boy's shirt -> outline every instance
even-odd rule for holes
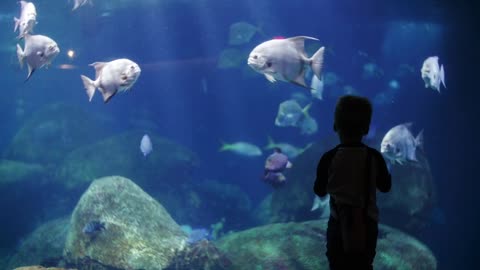
[[[314,188],[314,192],[320,197],[330,194],[330,205],[331,215],[336,218],[338,217],[336,210],[336,204],[346,204],[358,207],[365,207],[366,189],[366,178],[367,152],[371,157],[370,184],[368,189],[370,193],[368,207],[367,211],[369,216],[378,222],[378,209],[376,203],[376,187],[382,192],[388,192],[391,188],[391,176],[387,169],[386,163],[380,152],[361,143],[353,144],[341,144],[324,154],[320,160],[317,169],[317,174]]]

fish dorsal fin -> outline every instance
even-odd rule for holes
[[[288,38],[286,40],[293,43],[295,48],[304,56],[306,57],[305,49],[304,47],[304,43],[306,39],[319,41],[318,40],[318,39],[312,37],[304,36],[298,36],[294,37]]]
[[[21,4],[21,9],[23,9],[27,3],[26,1],[19,1],[20,6]]]
[[[406,122],[408,123],[404,123],[403,126],[407,127],[407,129],[411,130],[411,129],[413,125],[413,123],[411,122]]]
[[[95,62],[89,65],[92,66],[95,68],[96,73],[95,78],[96,81],[98,78],[101,74],[101,72],[106,64],[108,63],[105,62]]]

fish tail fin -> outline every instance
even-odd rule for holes
[[[308,149],[313,146],[313,143],[309,143],[302,149],[302,153]]]
[[[272,137],[271,136],[267,136],[268,143],[267,144],[264,148],[265,150],[266,148],[266,150],[275,148],[275,143]]]
[[[440,80],[444,87],[445,88],[446,88],[445,79],[444,67],[445,66],[441,65],[439,77],[440,77]],[[440,86],[438,89],[439,93],[440,91]]]
[[[21,68],[23,68],[24,59],[25,57],[24,52],[20,46],[21,45],[17,44],[17,57]]]
[[[227,151],[231,149],[231,144],[226,143],[223,141],[221,141],[222,146],[221,147],[219,150],[219,152]]]
[[[303,113],[305,117],[309,117],[310,115],[309,116],[309,111],[312,105],[312,103],[309,103],[309,104],[305,106],[302,110]]]
[[[317,78],[321,78],[321,73],[323,65],[324,59],[324,55],[325,47],[320,47],[322,48],[318,49],[316,53],[310,58],[311,62],[311,67],[314,73]]]
[[[95,92],[96,87],[95,82],[90,79],[87,77],[83,75],[81,75],[81,78],[83,82],[87,94],[89,99],[89,101],[90,103],[92,99]]]
[[[20,23],[20,20],[18,18],[14,17],[14,24],[15,22],[14,28],[14,32],[16,32]]]
[[[415,139],[415,142],[416,146],[423,150],[424,138],[423,134],[424,130],[421,130]]]

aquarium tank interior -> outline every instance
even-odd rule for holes
[[[362,142],[381,153],[393,181],[389,193],[376,192],[376,202],[380,213],[374,270],[478,269],[479,214],[478,205],[478,126],[478,7],[468,1],[414,0],[355,1],[349,0],[41,0],[18,1],[10,0],[0,2],[0,121],[0,269],[203,270],[311,270],[330,269],[326,253],[327,223],[331,215],[329,196],[319,197],[313,191],[320,156],[340,143],[334,128],[334,109],[341,95],[366,96],[373,106],[373,117]]]

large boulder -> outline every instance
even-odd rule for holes
[[[38,163],[47,165],[51,164],[56,165],[72,150],[79,146],[88,144],[93,142],[105,134],[99,124],[96,118],[81,109],[71,105],[59,103],[48,105],[35,113],[15,135],[5,154],[7,159],[22,161],[32,163]]]
[[[225,236],[216,242],[217,247],[234,263],[230,270],[247,270],[256,269],[269,270],[288,269],[317,270],[328,269],[328,262],[325,255],[326,249],[326,235],[327,223],[325,219],[300,223],[281,223],[263,226]],[[437,262],[431,251],[423,244],[411,236],[386,226],[380,225],[374,268],[380,270],[389,270],[393,269],[400,270],[414,269],[419,270],[433,270],[437,268]]]
[[[131,269],[160,270],[167,266],[177,251],[183,249],[186,244],[187,236],[170,216],[163,206],[156,201],[129,179],[118,176],[111,176],[95,180],[82,196],[73,213],[64,252],[67,261],[74,263],[86,259],[93,260],[101,264],[122,269]],[[92,222],[102,223],[105,227],[91,233],[87,233],[83,230],[87,224],[92,224]]]
[[[9,260],[7,269],[11,269],[22,266],[31,265],[43,265],[51,261],[58,261],[63,255],[63,251],[67,233],[69,229],[70,217],[63,218],[57,219],[48,222],[42,225],[25,238],[19,247],[18,251]]]
[[[161,188],[168,188],[171,184],[175,185],[190,180],[191,174],[194,168],[198,166],[198,158],[194,153],[185,147],[164,138],[149,134],[153,145],[153,151],[148,156],[144,157],[139,148],[140,141],[144,133],[139,131],[132,131],[125,133],[109,137],[92,144],[77,149],[68,154],[59,168],[56,173],[56,178],[60,184],[64,185],[69,189],[86,187],[93,180],[100,177],[117,174],[134,180],[144,188],[149,191]]]

